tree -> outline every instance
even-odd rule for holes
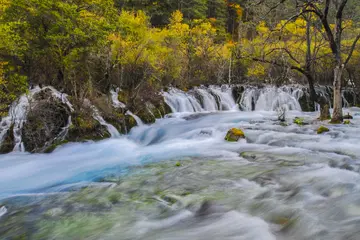
[[[343,16],[348,0],[334,0],[336,1],[327,0],[321,5],[315,0],[297,1],[297,3],[302,15],[305,12],[314,13],[321,22],[326,34],[326,40],[327,40],[333,55],[334,67],[334,79],[333,83],[334,93],[334,101],[332,121],[333,123],[337,123],[343,121],[342,104],[342,97],[341,93],[344,69],[349,62],[352,56],[357,43],[360,38],[360,34],[357,35],[345,57],[343,57],[345,53],[342,47],[342,42],[344,30],[343,25],[345,20]],[[333,31],[329,14],[332,9],[335,13],[334,18],[334,26]]]
[[[58,0],[12,0],[0,18],[0,23],[1,35],[7,35],[0,41],[0,55],[1,59],[7,62],[12,66],[16,68],[18,73],[26,76],[31,84],[46,83],[51,85],[64,87],[74,92],[76,96],[79,90],[86,92],[90,90],[92,83],[92,74],[88,65],[92,61],[88,61],[96,51],[107,44],[107,37],[109,33],[115,26],[111,22],[114,16],[113,0],[107,0],[103,1],[95,0],[66,1]],[[90,87],[85,90],[84,86]]]

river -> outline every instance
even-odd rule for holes
[[[275,102],[272,92],[258,99],[256,111],[239,111],[234,102],[224,94],[221,101],[223,110],[214,104],[215,98],[210,96],[202,105],[213,111],[208,111],[199,105],[197,109],[180,92],[174,92],[167,100],[174,113],[149,125],[141,125],[135,128],[126,136],[119,136],[99,142],[71,143],[60,147],[51,154],[32,154],[17,152],[0,156],[0,239],[11,239],[24,235],[31,239],[182,239],[248,239],[252,240],[273,239],[359,239],[360,219],[360,147],[360,108],[343,109],[355,117],[350,125],[334,125],[316,121],[317,113],[302,113],[294,96],[281,94]],[[234,126],[245,131],[246,139],[233,143],[224,141],[225,133]],[[273,108],[276,101],[287,106],[286,124],[280,124]],[[291,122],[296,117],[302,117],[309,125],[299,126]],[[327,126],[331,131],[320,135],[315,132],[320,125]]]

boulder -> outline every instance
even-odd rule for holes
[[[0,142],[0,154],[4,154],[12,152],[15,146],[14,136],[13,131],[13,124],[8,131],[5,134],[2,142]]]
[[[244,133],[241,129],[233,128],[231,129],[227,132],[227,134],[225,138],[226,141],[231,142],[236,142],[240,139],[244,139],[245,138],[245,134]]]
[[[349,115],[351,114],[349,113],[343,117],[343,119],[347,119],[348,120],[353,119],[353,116]]]
[[[305,121],[304,123],[304,118],[295,117],[294,121],[293,119],[293,123],[294,123],[300,126],[306,125]]]
[[[320,134],[331,131],[326,127],[324,126],[320,126],[317,131],[317,134]]]
[[[26,121],[24,124],[22,131],[22,140],[24,144],[26,151],[31,152],[42,152],[46,148],[53,144],[58,138],[62,138],[64,136],[59,136],[59,134],[63,133],[65,128],[68,124],[69,119],[71,112],[67,105],[63,104],[60,100],[52,96],[51,92],[47,89],[40,92],[34,96],[34,102],[30,106]]]

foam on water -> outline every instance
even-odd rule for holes
[[[163,95],[175,113],[150,125],[140,125],[132,129],[129,135],[97,142],[73,143],[62,146],[50,155],[19,153],[13,153],[0,156],[0,196],[4,198],[15,195],[44,194],[78,188],[100,179],[105,176],[126,172],[127,167],[165,160],[176,160],[184,158],[236,162],[238,171],[252,167],[249,179],[218,179],[215,173],[207,184],[215,188],[215,183],[220,184],[222,192],[231,193],[226,201],[231,203],[231,209],[199,219],[193,211],[183,209],[175,214],[156,220],[144,217],[133,224],[131,231],[138,234],[136,239],[170,239],[174,240],[197,239],[292,239],[296,240],[311,239],[357,239],[356,234],[360,225],[360,160],[360,152],[356,144],[360,141],[360,108],[343,109],[353,115],[352,125],[330,125],[326,122],[311,121],[316,119],[317,113],[304,113],[300,111],[297,99],[303,94],[300,90],[270,88],[261,90],[257,89],[245,90],[240,103],[241,108],[249,111],[237,111],[235,101],[230,100],[231,92],[228,88],[218,88],[211,87],[197,89],[187,93],[173,88]],[[224,142],[225,133],[234,126],[243,129],[247,138],[235,143]],[[290,126],[281,126],[277,121],[277,114],[275,110],[280,107],[286,108],[286,121]],[[295,116],[303,118],[311,124],[304,126],[291,124]],[[319,135],[315,132],[321,124],[330,128],[330,132]],[[251,111],[254,106],[258,111]]]
[[[5,206],[2,206],[0,209],[0,218],[6,214],[8,210],[7,209]]]

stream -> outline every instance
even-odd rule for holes
[[[360,239],[360,126],[360,108],[347,108],[343,111],[355,116],[349,125],[334,125],[316,121],[317,113],[303,113],[297,100],[299,93],[287,94],[264,90],[256,102],[256,111],[240,111],[230,92],[214,89],[222,92],[218,100],[212,95],[208,95],[200,105],[195,98],[177,90],[165,94],[165,99],[174,112],[150,125],[140,125],[132,129],[128,135],[117,136],[100,142],[70,143],[60,147],[50,154],[32,154],[16,152],[0,156],[0,239],[100,239],[197,240],[220,239],[224,240],[319,239]],[[235,143],[226,142],[224,138],[228,130],[234,127],[243,129],[247,138]],[[253,95],[250,90],[244,93],[241,103],[243,109],[251,108]],[[280,124],[275,109],[280,106],[286,109],[286,124]],[[309,125],[301,126],[293,124],[294,117],[302,117]],[[319,136],[316,131],[321,124],[331,130]]]

